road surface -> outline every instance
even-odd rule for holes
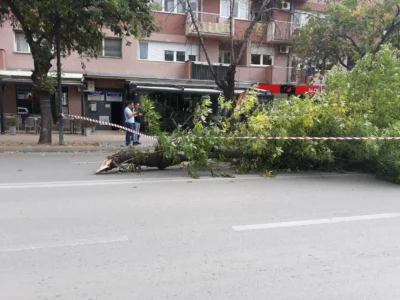
[[[216,179],[204,176],[199,180],[190,179],[184,170],[177,168],[165,171],[147,170],[139,174],[108,174],[95,177],[92,173],[100,164],[105,154],[1,154],[0,162],[0,299],[13,300],[49,299],[84,300],[148,300],[161,299],[188,300],[221,299],[328,300],[371,299],[400,300],[400,186],[378,181],[366,174],[299,174],[281,175],[274,179],[267,179],[252,175]]]

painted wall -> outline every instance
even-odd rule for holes
[[[79,89],[76,87],[69,87],[68,90],[68,96],[69,114],[80,115],[82,114],[81,107],[81,92],[77,90]]]
[[[6,90],[3,95],[4,103],[3,102],[4,108],[4,112],[7,113],[17,113],[16,100],[16,86],[14,85],[7,85]]]
[[[169,13],[159,12],[154,12],[154,19],[155,24],[161,28],[161,29],[160,33],[164,34],[173,35],[185,35],[186,15],[184,14]]]
[[[203,11],[207,13],[211,13],[220,14],[220,1],[218,0],[203,0],[204,2],[204,9]],[[201,3],[201,0],[200,1]]]

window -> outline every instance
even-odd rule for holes
[[[233,15],[235,18],[244,19],[248,19],[249,15],[249,0],[235,0],[234,3],[234,8]],[[221,16],[226,18],[230,17],[230,0],[221,0],[221,4],[220,11]]]
[[[195,62],[196,60],[196,55],[189,55],[188,58],[189,60]]]
[[[148,43],[140,42],[139,42],[139,50],[140,54],[139,58],[142,60],[148,60]]]
[[[190,56],[194,56],[193,58],[195,61],[198,56],[199,47],[197,44],[179,43],[153,42],[155,41],[139,41],[138,52],[138,59],[151,61],[170,62],[176,62],[181,63],[190,60]]]
[[[153,1],[158,4],[156,5],[159,6],[159,10],[162,11],[166,12],[179,13],[186,13],[186,0],[157,0]]]
[[[26,41],[25,34],[22,32],[15,32],[15,48],[16,52],[29,53],[30,53],[30,48],[28,42]]]
[[[234,16],[238,18],[247,20],[249,15],[249,5],[248,0],[239,0],[238,3],[235,3],[235,6],[238,5],[238,14]],[[236,12],[236,9],[235,10]]]
[[[261,55],[256,54],[252,54],[251,57],[251,64],[254,65],[261,65]]]
[[[231,52],[229,51],[220,51],[219,56],[219,63],[224,64],[230,64],[231,62]]]
[[[176,61],[183,62],[185,62],[186,58],[186,53],[182,51],[177,51],[176,56]]]
[[[174,51],[166,50],[164,52],[164,60],[167,61],[174,61]]]
[[[165,0],[164,3],[164,11],[169,12],[174,12],[175,6],[174,0]]]
[[[251,65],[260,66],[273,66],[274,48],[269,47],[265,46],[258,46],[256,47],[252,47],[251,50]]]
[[[177,3],[177,13],[186,13],[186,0],[178,0]]]
[[[221,15],[223,17],[229,17],[230,15],[230,0],[221,0],[220,16]]]
[[[121,58],[122,56],[122,41],[121,39],[111,38],[105,38],[104,41],[103,52],[103,56],[108,57],[116,57]]]
[[[271,66],[273,61],[273,59],[271,55],[270,55],[252,54],[251,57],[251,63],[252,65],[256,65]]]

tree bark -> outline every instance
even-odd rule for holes
[[[46,83],[41,79],[45,77],[33,75],[33,81],[35,89],[36,94],[39,99],[40,108],[41,114],[41,124],[40,135],[38,143],[41,144],[52,144],[52,130],[53,118],[51,110],[51,106],[50,93],[44,90],[43,87]],[[47,73],[46,76],[47,78]]]
[[[234,99],[235,81],[236,70],[237,66],[235,64],[231,64],[229,67],[229,69],[226,75],[226,84],[223,89],[224,96],[226,100],[232,100]]]
[[[146,152],[135,149],[131,150],[122,150],[116,153],[105,158],[105,159],[100,167],[95,173],[98,174],[114,169],[118,168],[124,164],[131,164],[137,167],[144,166],[151,167],[155,167],[161,170],[176,165],[189,160],[182,154],[178,154],[172,159],[168,159],[163,156],[163,152],[161,151]],[[237,159],[242,157],[243,153],[239,151],[232,151],[216,150],[208,154],[209,159],[223,158],[232,159]],[[246,157],[254,157],[258,155],[255,153],[253,154],[246,154]]]

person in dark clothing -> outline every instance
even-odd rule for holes
[[[142,114],[140,112],[140,105],[137,101],[134,105],[134,109],[133,111],[135,118],[135,128],[134,130],[138,132],[140,132],[141,122],[141,118]],[[139,134],[134,134],[133,139],[133,143],[137,145],[142,143],[139,142],[140,136]]]

